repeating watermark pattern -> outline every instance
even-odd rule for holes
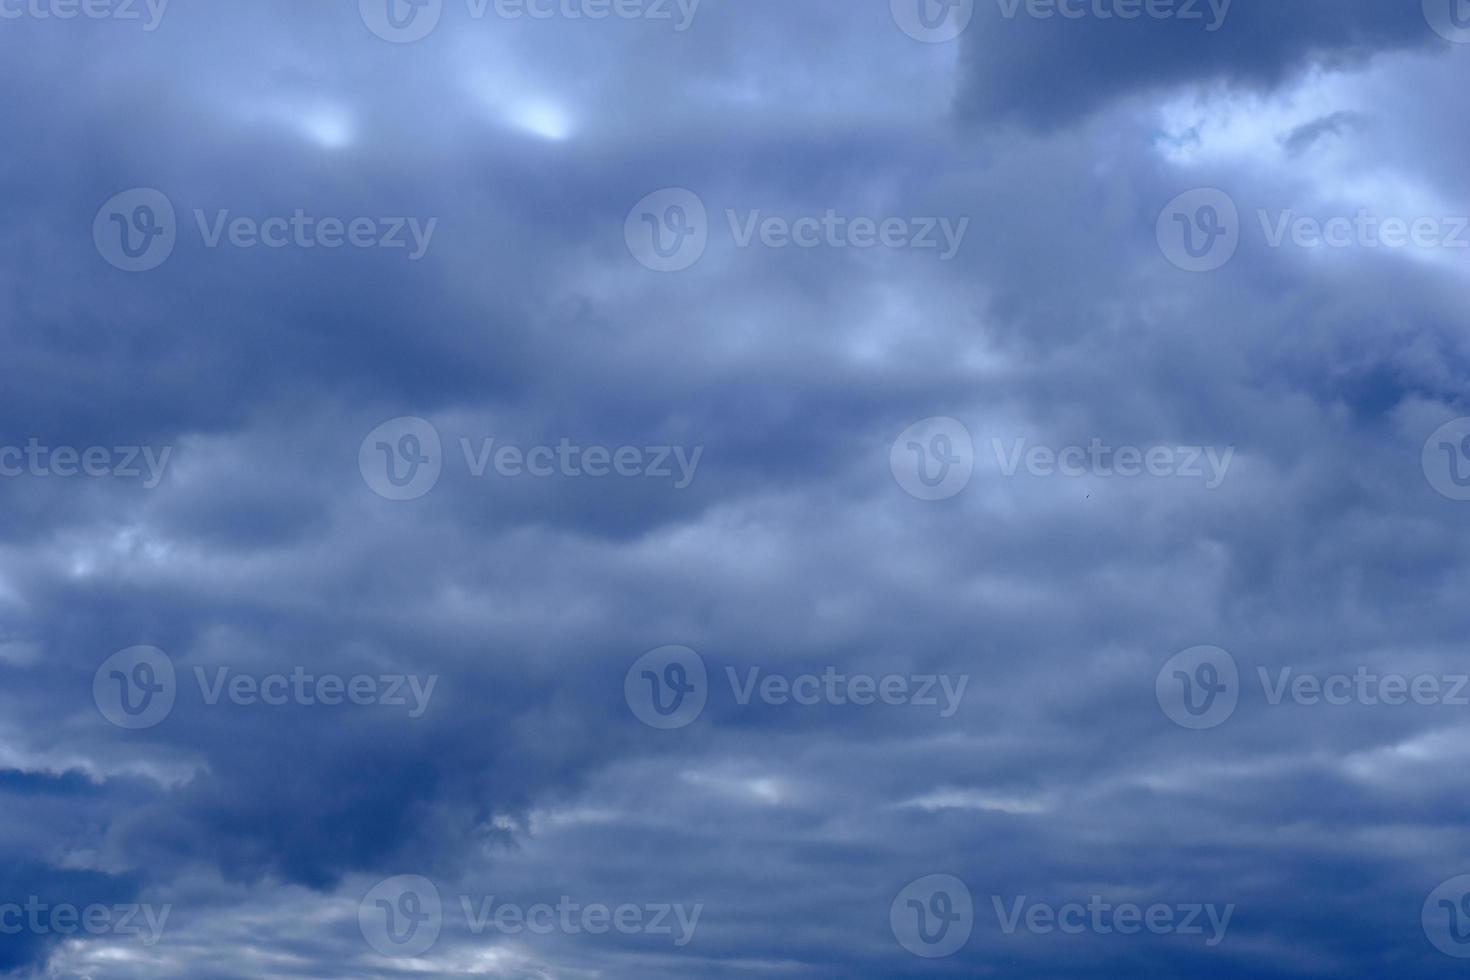
[[[1288,244],[1303,249],[1323,248],[1398,249],[1410,247],[1422,249],[1470,249],[1470,216],[1382,216],[1362,207],[1351,217],[1342,215],[1321,219],[1286,209],[1273,212],[1262,208],[1256,212],[1267,246],[1280,249]]]
[[[1289,209],[1257,209],[1256,216],[1265,245],[1270,248],[1391,250],[1412,249],[1470,250],[1470,215],[1381,215],[1368,208],[1360,208],[1354,213],[1321,217],[1301,214]],[[1169,262],[1188,272],[1209,272],[1223,267],[1237,252],[1243,232],[1238,206],[1228,194],[1216,188],[1203,188],[1181,194],[1162,210],[1156,228],[1159,247]]]
[[[130,903],[110,905],[95,903],[80,907],[69,903],[50,904],[31,894],[24,904],[0,903],[0,935],[14,936],[24,934],[43,936],[141,937],[143,945],[152,947],[160,942],[173,906]]]
[[[1234,447],[1192,446],[1113,446],[1094,436],[1087,446],[1075,445],[1058,448],[1041,445],[1028,445],[1028,439],[1020,438],[1007,447],[999,438],[991,441],[1002,476],[1013,477],[1023,466],[1029,475],[1039,477],[1058,475],[1071,478],[1089,477],[1122,478],[1148,477],[1198,479],[1203,481],[1206,489],[1219,489],[1227,475],[1235,454]]]
[[[1470,958],[1470,874],[1462,874],[1450,878],[1435,887],[1425,899],[1421,913],[1421,923],[1426,936],[1432,945],[1445,955],[1457,958]]]
[[[1156,935],[1201,936],[1206,947],[1217,947],[1224,939],[1236,907],[1232,904],[1196,903],[1171,904],[1153,903],[1145,907],[1132,902],[1110,903],[1098,895],[1091,896],[1086,903],[1072,902],[1057,905],[1029,900],[1025,895],[1006,899],[992,894],[991,902],[1002,932],[1010,936],[1019,931],[1040,935],[1061,934],[1131,935],[1146,932]]]
[[[499,900],[493,895],[474,896],[463,894],[456,897],[467,931],[476,937],[491,932],[504,936],[561,934],[566,935],[638,935],[668,938],[679,949],[692,943],[704,908],[703,904],[653,903],[608,905],[600,902],[583,903],[563,894],[557,901],[523,904]],[[359,904],[358,916],[361,933],[371,948],[387,958],[422,957],[438,942],[445,924],[444,903],[437,885],[423,876],[407,875],[387,879],[372,888]]]
[[[81,476],[96,478],[140,479],[145,489],[156,489],[163,480],[174,447],[157,448],[149,446],[83,447],[43,445],[38,438],[33,437],[23,446],[0,446],[0,478],[69,478]]]
[[[1156,678],[1156,698],[1165,715],[1181,727],[1196,730],[1214,728],[1228,720],[1236,709],[1240,694],[1239,672],[1235,659],[1224,649],[1214,646],[1203,645],[1189,648],[1174,655],[1161,668]]]
[[[974,442],[968,428],[959,420],[948,417],[932,417],[915,423],[903,431],[893,442],[890,449],[890,470],[895,480],[904,491],[917,499],[933,502],[952,498],[964,490],[972,477],[975,460]]]
[[[890,8],[894,21],[903,32],[917,41],[935,44],[951,42],[960,37],[970,26],[975,12],[975,0],[890,0]]]
[[[1206,32],[1214,33],[1224,26],[1234,0],[997,0],[1005,19],[1014,19],[1023,12],[1029,18],[1044,20],[1059,18],[1076,21],[1085,20],[1174,20],[1187,23],[1200,23]]]
[[[1273,669],[1257,667],[1256,674],[1264,704],[1274,707],[1289,703],[1305,707],[1330,706],[1431,706],[1470,707],[1470,674],[1438,673],[1382,673],[1363,664],[1351,670],[1317,674],[1288,666]],[[1243,692],[1236,661],[1229,653],[1217,647],[1194,647],[1172,657],[1156,677],[1156,691],[1161,708],[1171,720],[1185,728],[1202,729],[1218,727],[1231,717]]]
[[[93,240],[97,250],[104,260],[122,271],[133,273],[150,271],[163,264],[172,254],[177,242],[177,222],[174,207],[166,195],[153,188],[136,188],[118,193],[105,202],[94,217]]]
[[[0,0],[0,20],[55,20],[68,21],[80,18],[95,21],[108,20],[139,23],[144,31],[150,33],[158,29],[166,13],[170,0]]]
[[[230,209],[193,210],[194,225],[205,249],[337,249],[342,248],[404,250],[408,261],[418,261],[428,253],[439,218],[408,217],[318,217],[298,208],[290,214],[265,217],[232,216]],[[137,188],[115,195],[96,214],[92,232],[98,252],[108,263],[126,272],[145,272],[159,267],[173,254],[180,232],[174,207],[166,195],[153,188]]]
[[[1449,499],[1459,501],[1470,501],[1470,417],[1462,417],[1446,423],[1434,432],[1425,443],[1422,454],[1422,467],[1428,483],[1436,492]]]
[[[741,669],[727,667],[722,671],[735,704],[745,708],[755,702],[774,707],[856,706],[911,706],[937,709],[940,718],[949,719],[959,710],[970,679],[968,675],[847,673],[832,665],[817,673],[785,674],[767,671],[758,666]],[[700,716],[710,695],[709,673],[701,655],[685,646],[664,646],[643,654],[625,674],[624,696],[635,717],[650,726],[664,731],[688,726]]]
[[[401,875],[386,879],[373,887],[359,903],[358,918],[361,933],[370,947],[383,956],[394,958],[410,958],[424,955],[436,945],[443,928],[442,898],[436,886],[429,879],[415,875]]]
[[[1062,934],[1131,935],[1142,933],[1201,937],[1206,947],[1215,948],[1225,939],[1236,905],[1205,903],[1153,903],[1145,906],[1132,902],[1113,903],[1096,894],[1086,900],[1055,905],[1032,900],[1026,895],[1007,897],[993,895],[989,898],[1001,932],[1010,936],[1022,931],[1038,935]],[[950,874],[932,874],[913,881],[898,893],[890,907],[890,926],[901,947],[925,959],[951,956],[963,949],[972,935],[975,918],[973,898],[965,883]]]
[[[564,436],[556,445],[540,444],[527,447],[499,443],[495,437],[482,437],[477,442],[465,437],[458,441],[467,476],[480,480],[492,475],[504,478],[630,478],[668,481],[674,490],[685,490],[693,483],[704,452],[704,446],[658,445],[628,446],[581,445]],[[408,416],[390,420],[373,429],[359,446],[359,468],[366,485],[381,497],[396,501],[416,500],[435,488],[445,467],[442,441],[436,427],[423,418]]]
[[[702,0],[464,0],[464,13],[470,20],[480,21],[493,17],[508,21],[531,20],[601,21],[610,19],[668,22],[675,32],[684,33],[692,26]],[[445,0],[359,0],[359,12],[364,23],[373,34],[391,43],[412,43],[428,37],[440,25],[445,9]]]
[[[102,663],[94,674],[93,689],[94,702],[105,719],[118,727],[129,730],[144,730],[158,725],[171,714],[177,695],[177,680],[173,662],[161,649],[149,646],[135,646],[117,652]]]
[[[437,429],[424,418],[405,416],[386,421],[374,429],[364,438],[359,451],[359,470],[367,486],[379,496],[395,501],[407,501],[423,497],[437,485],[443,470],[442,443]]]
[[[408,718],[418,719],[427,712],[440,676],[391,673],[346,675],[311,672],[299,665],[286,672],[251,674],[223,666],[208,668],[197,666],[191,671],[203,705],[214,707],[222,702],[241,707],[375,706],[406,709]],[[106,721],[130,731],[151,728],[163,722],[171,714],[180,691],[174,661],[159,648],[142,646],[122,650],[108,658],[94,673],[93,700]]]
[[[1181,194],[1168,203],[1159,215],[1156,225],[1156,238],[1161,251],[1170,262],[1182,270],[1197,273],[1209,272],[1221,268],[1232,259],[1239,247],[1241,232],[1238,208],[1230,196],[1218,188],[1200,188]]]
[[[940,261],[950,261],[958,254],[970,224],[969,217],[880,217],[847,215],[830,208],[819,215],[792,217],[766,214],[762,209],[726,209],[723,216],[735,248],[802,249],[901,249],[936,250]],[[658,272],[676,272],[690,268],[702,258],[712,232],[707,209],[701,197],[686,188],[666,188],[646,196],[632,208],[625,219],[624,232],[628,250],[641,265]]]
[[[667,273],[685,270],[697,263],[707,249],[710,233],[707,209],[699,196],[687,188],[668,188],[648,194],[630,210],[625,220],[624,232],[625,242],[630,252],[639,263],[654,271]]]
[[[701,656],[691,648],[677,645],[667,645],[649,651],[638,658],[626,673],[624,689],[625,700],[636,717],[645,724],[658,730],[672,730],[682,728],[694,722],[703,712],[709,696],[708,670]]]
[[[1470,43],[1470,0],[1422,0],[1422,8],[1426,19],[1432,29],[1442,37],[1452,42],[1465,44]]]
[[[1199,480],[1208,491],[1218,489],[1226,479],[1236,453],[1234,447],[1166,445],[1114,445],[1096,436],[1087,443],[1058,447],[1032,443],[1025,436],[1009,440],[992,438],[991,446],[999,473],[1009,479],[1023,471],[1033,477],[1129,479],[1143,477]],[[898,436],[890,446],[889,463],[894,479],[907,494],[924,501],[946,500],[962,492],[972,479],[976,456],[972,435],[962,421],[947,417],[934,417],[915,423]]]
[[[968,943],[974,927],[974,905],[972,895],[963,881],[949,874],[931,874],[913,881],[902,889],[890,904],[890,923],[893,934],[900,945],[914,955],[925,958],[942,958],[954,955]]]

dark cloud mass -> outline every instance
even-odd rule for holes
[[[1470,77],[1470,4],[1460,0],[863,0],[263,1],[246,5],[0,0],[0,824],[0,975],[20,978],[591,977],[1451,977],[1469,954],[1470,804],[1466,794],[1470,361],[1470,187],[1457,105]]]

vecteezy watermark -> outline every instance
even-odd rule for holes
[[[110,447],[94,446],[82,448],[67,446],[52,447],[43,445],[33,436],[23,448],[16,446],[0,446],[0,478],[67,478],[81,476],[97,478],[142,478],[142,485],[147,489],[154,489],[162,482],[172,451],[172,447],[124,446]]]
[[[1258,209],[1256,215],[1265,243],[1269,248],[1398,250],[1407,248],[1461,250],[1470,249],[1470,215],[1383,216],[1367,208],[1359,208],[1355,214],[1320,217],[1300,214],[1290,208],[1278,210]],[[1187,272],[1208,272],[1221,268],[1236,254],[1243,232],[1238,208],[1231,196],[1213,187],[1186,192],[1169,203],[1160,214],[1155,230],[1160,248],[1170,262]]]
[[[1272,707],[1288,702],[1301,706],[1433,706],[1470,707],[1470,674],[1442,673],[1381,673],[1363,664],[1350,671],[1319,673],[1300,671],[1290,665],[1272,670],[1257,666],[1256,674],[1265,703]],[[1243,689],[1234,657],[1221,648],[1201,645],[1174,655],[1156,677],[1156,694],[1163,712],[1175,723],[1190,729],[1214,728],[1225,722],[1234,712]]]
[[[89,20],[138,21],[145,32],[154,32],[160,25],[171,0],[0,0],[0,20],[74,20],[80,17]]]
[[[975,0],[890,0],[890,8],[894,21],[903,32],[913,39],[926,43],[945,43],[955,40],[967,30],[974,16]]]
[[[668,445],[619,446],[581,446],[564,437],[555,445],[544,444],[525,447],[498,443],[495,437],[481,437],[477,443],[466,437],[458,440],[468,476],[482,480],[491,474],[503,478],[637,478],[669,481],[675,490],[684,490],[693,483],[705,448]],[[359,452],[359,470],[368,487],[380,496],[397,502],[425,496],[437,483],[445,466],[442,442],[436,426],[420,417],[402,417],[380,424],[363,440]]]
[[[458,904],[469,934],[477,936],[492,932],[511,937],[525,933],[536,935],[604,935],[608,933],[668,937],[675,947],[685,947],[693,940],[703,909],[703,904],[648,903],[610,905],[598,902],[583,903],[563,894],[555,904],[544,902],[526,904],[498,901],[495,895],[475,896],[458,895]],[[424,956],[437,942],[445,925],[444,903],[437,885],[419,875],[403,875],[387,879],[373,887],[360,902],[358,915],[360,930],[369,946],[384,957],[397,958]]]
[[[1422,453],[1422,466],[1427,481],[1436,492],[1449,499],[1459,501],[1470,501],[1470,417],[1462,417],[1446,423],[1434,432],[1425,443]]]
[[[1010,936],[1021,930],[1042,936],[1058,932],[1068,935],[1080,935],[1086,933],[1131,935],[1146,931],[1155,935],[1202,936],[1206,947],[1217,947],[1224,939],[1236,907],[1233,903],[1224,905],[1192,903],[1175,904],[1153,903],[1145,907],[1131,902],[1111,903],[1094,894],[1086,903],[1072,902],[1056,905],[1028,900],[1027,895],[1006,899],[992,894],[991,902],[1002,932]]]
[[[1153,20],[1175,20],[1183,22],[1200,22],[1208,33],[1213,33],[1223,27],[1234,0],[997,0],[1005,19],[1014,19],[1023,11],[1029,18],[1046,20],[1059,17],[1070,20],[1136,20],[1145,18]]]
[[[970,218],[928,217],[880,217],[847,215],[830,208],[821,214],[792,217],[765,214],[760,208],[741,212],[730,208],[723,213],[735,248],[746,249],[756,246],[772,249],[899,249],[938,250],[940,262],[957,256],[970,223]],[[667,188],[647,195],[630,210],[624,222],[625,243],[633,257],[647,268],[661,272],[679,272],[696,264],[707,249],[711,231],[707,208],[699,196],[686,188]]]
[[[933,417],[913,424],[903,431],[891,444],[889,457],[891,473],[900,487],[913,497],[927,501],[940,501],[956,496],[967,486],[972,476],[975,460],[974,442],[968,429],[961,421],[948,417]]]
[[[1205,645],[1189,648],[1176,654],[1167,661],[1157,674],[1155,688],[1156,698],[1164,714],[1181,727],[1196,730],[1212,728],[1224,723],[1235,711],[1240,695],[1239,671],[1234,658],[1222,648]]]
[[[407,709],[408,718],[421,718],[428,709],[439,679],[438,675],[425,676],[393,673],[346,675],[312,672],[298,665],[285,672],[254,674],[236,671],[226,665],[209,668],[195,666],[192,672],[203,704],[212,707],[224,702],[240,707],[325,706],[376,706]],[[180,690],[173,659],[157,647],[142,646],[125,649],[106,659],[93,676],[93,700],[104,718],[121,729],[140,730],[157,726],[171,714]]]
[[[1421,912],[1421,922],[1425,935],[1433,946],[1445,955],[1457,958],[1470,958],[1470,874],[1462,874],[1450,878],[1436,886],[1425,899]]]
[[[746,708],[754,701],[773,707],[855,706],[864,707],[877,705],[937,708],[940,718],[948,719],[958,711],[970,679],[968,675],[926,674],[886,674],[847,673],[832,665],[817,673],[781,674],[754,667],[739,669],[727,666],[723,672],[735,704]],[[637,659],[624,676],[624,695],[629,708],[640,721],[658,730],[684,728],[701,716],[710,695],[709,673],[703,658],[689,647],[673,645],[652,649]]]
[[[245,250],[260,248],[277,250],[287,248],[335,250],[339,248],[405,250],[408,261],[418,261],[428,253],[439,218],[397,217],[318,217],[298,208],[289,215],[232,217],[230,209],[193,210],[193,219],[202,243],[207,249],[230,248]],[[100,255],[110,264],[126,272],[147,272],[162,265],[172,255],[180,235],[174,204],[162,192],[151,188],[137,188],[119,193],[103,205],[93,220],[93,240]]]
[[[1240,244],[1241,231],[1238,208],[1230,196],[1218,188],[1203,188],[1185,192],[1169,202],[1161,212],[1156,223],[1156,239],[1163,254],[1175,266],[1189,272],[1208,272],[1221,268],[1233,258]]]
[[[1138,446],[1115,446],[1096,436],[1086,445],[1057,446],[1033,445],[1023,436],[1008,442],[996,437],[990,442],[1000,474],[1010,479],[1023,470],[1032,477],[1175,478],[1200,480],[1211,491],[1222,485],[1235,456],[1234,447],[1164,445]],[[964,423],[946,416],[922,420],[904,430],[890,446],[889,467],[897,484],[912,497],[927,501],[947,500],[961,492],[971,480],[976,457],[972,435]]]
[[[1422,7],[1426,20],[1434,31],[1449,41],[1456,43],[1470,43],[1470,0],[1422,0]]]
[[[941,958],[953,955],[965,946],[972,934],[974,922],[974,907],[972,895],[963,881],[949,874],[932,874],[920,878],[905,886],[892,901],[890,908],[890,925],[895,938],[903,948],[917,956],[925,958]]]
[[[1235,454],[1234,447],[1192,446],[1111,446],[1094,437],[1086,447],[1075,445],[1059,448],[1037,445],[1028,448],[1028,440],[1020,438],[1007,448],[999,438],[991,441],[1002,476],[1013,477],[1024,464],[1027,474],[1039,477],[1058,475],[1071,478],[1093,476],[1107,478],[1151,477],[1201,479],[1206,489],[1215,490],[1223,483]]]
[[[702,0],[463,0],[467,18],[478,21],[491,16],[506,20],[604,20],[608,19],[660,21],[670,22],[676,32],[685,32],[691,27]],[[412,43],[423,39],[433,32],[444,14],[445,0],[359,0],[359,11],[364,23],[372,33],[384,40],[395,43]]]
[[[160,941],[172,910],[171,903],[160,906],[132,903],[110,905],[95,903],[80,907],[69,903],[48,904],[31,894],[24,904],[0,902],[0,935],[74,936],[80,934],[91,936],[140,937],[144,946],[154,946]]]

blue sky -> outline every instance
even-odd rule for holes
[[[1470,516],[1470,217],[1461,99],[1470,79],[1467,0],[700,0],[267,0],[235,6],[140,0],[0,0],[0,338],[0,974],[29,978],[659,977],[1450,977],[1470,954],[1466,521]]]

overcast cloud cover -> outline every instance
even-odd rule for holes
[[[1470,602],[1469,210],[1470,1],[1455,0],[526,0],[360,0],[0,0],[0,897],[0,975],[65,978],[1259,977],[1461,977],[1470,953]]]

